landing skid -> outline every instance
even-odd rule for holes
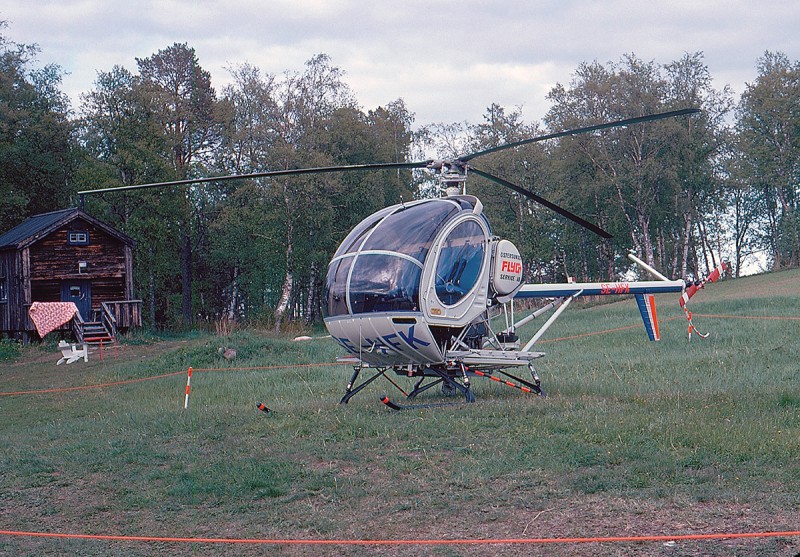
[[[539,379],[534,369],[530,367],[533,382],[528,381],[501,370],[497,370],[498,373],[518,382],[518,384],[497,377],[490,373],[477,370],[471,371],[476,375],[487,378],[511,387],[519,389],[525,392],[535,394],[542,397],[546,397],[546,393],[542,390]],[[408,398],[412,398],[418,393],[440,384],[445,392],[454,392],[454,387],[445,381],[446,378],[459,388],[465,389],[472,398],[464,402],[474,402],[475,400],[470,388],[453,381],[451,377],[443,377],[435,380],[423,386],[421,384],[425,377],[419,382]],[[432,403],[405,405],[393,402],[385,394],[381,399],[382,403],[393,410],[401,410],[431,408],[460,405],[465,403],[458,402],[444,403]]]
[[[456,380],[445,372],[434,368],[425,368],[426,374],[422,376],[411,391],[407,393],[394,381],[386,373],[388,368],[377,368],[376,372],[362,382],[357,384],[358,379],[363,366],[355,366],[354,371],[346,388],[345,393],[339,404],[347,404],[351,398],[381,376],[385,377],[409,399],[411,399],[433,387],[440,385],[444,394],[462,393],[466,402],[470,403],[476,400],[471,388],[465,371],[463,375],[462,383]]]
[[[415,373],[409,372],[409,377],[416,375],[419,379],[414,386],[411,392],[407,392],[387,375],[388,368],[376,368],[376,372],[360,383],[356,383],[364,366],[354,366],[354,371],[346,388],[345,394],[339,404],[347,404],[351,398],[381,376],[385,377],[392,384],[409,400],[415,399],[418,395],[436,386],[440,386],[442,393],[447,396],[460,394],[464,396],[464,402],[469,403],[475,402],[475,397],[471,387],[469,376],[473,375],[483,377],[522,391],[544,397],[545,393],[541,387],[540,380],[533,366],[528,362],[528,367],[531,374],[531,380],[523,379],[502,369],[478,370],[460,364],[461,377],[454,376],[452,368],[448,371],[431,367],[424,367],[424,373]],[[442,403],[415,405],[401,405],[393,403],[388,397],[384,396],[381,400],[388,406],[394,409],[399,409],[405,407],[423,407],[446,406],[454,403]],[[504,376],[512,380],[502,379],[498,375]]]
[[[351,398],[376,379],[385,375],[387,368],[379,368],[376,373],[358,385],[355,384],[362,368],[361,366],[356,366],[350,380],[347,385],[345,394],[340,401],[340,404],[347,404]]]

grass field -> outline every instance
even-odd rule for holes
[[[478,403],[393,413],[378,401],[384,392],[400,402],[403,397],[386,381],[378,380],[346,405],[338,404],[351,369],[331,364],[341,351],[330,339],[299,343],[263,332],[239,330],[228,336],[197,334],[167,339],[132,338],[100,357],[57,368],[54,342],[22,349],[0,347],[0,530],[154,537],[257,539],[376,540],[504,539],[780,532],[800,530],[800,270],[718,282],[693,299],[696,326],[711,336],[687,341],[686,326],[675,295],[658,297],[663,341],[648,343],[633,301],[568,309],[539,346],[547,355],[537,367],[549,397],[539,398],[477,377],[473,382]],[[1,555],[576,555],[745,555],[794,556],[800,554],[800,537],[563,544],[357,545],[272,545],[46,538],[0,534]],[[183,408],[187,367],[195,368],[188,411]],[[236,359],[223,359],[220,348],[236,348]],[[261,401],[273,410],[266,415],[255,407]],[[440,399],[426,392],[423,401]]]

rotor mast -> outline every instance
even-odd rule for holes
[[[447,197],[458,195],[466,195],[466,184],[468,165],[458,160],[452,161],[436,160],[430,162],[425,168],[436,175],[441,194]]]

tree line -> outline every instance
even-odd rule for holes
[[[299,168],[445,158],[541,134],[690,106],[703,109],[701,114],[537,143],[484,156],[480,167],[533,191],[613,233],[613,241],[601,240],[520,196],[472,175],[468,192],[481,198],[495,234],[512,240],[523,252],[527,280],[612,280],[629,271],[624,254],[631,250],[672,277],[699,277],[725,257],[738,273],[757,257],[770,270],[800,265],[800,225],[798,221],[798,165],[800,145],[800,66],[781,53],[766,52],[758,61],[755,79],[736,102],[730,89],[716,90],[700,52],[667,64],[648,63],[629,53],[613,64],[580,63],[569,84],[557,84],[547,96],[552,106],[541,122],[526,123],[520,110],[490,105],[480,123],[432,124],[414,129],[414,115],[401,99],[367,111],[359,106],[340,69],[324,53],[311,57],[301,70],[275,75],[245,63],[231,69],[232,82],[217,93],[189,44],[174,44],[136,62],[136,73],[119,66],[101,72],[75,112],[60,89],[61,69],[54,65],[34,70],[38,47],[13,43],[0,35],[0,231],[5,231],[31,215],[78,204],[77,191],[148,183]],[[327,264],[340,241],[357,222],[386,205],[438,193],[426,173],[398,170],[303,175],[118,192],[87,196],[85,210],[136,239],[134,288],[144,303],[144,320],[153,327],[178,327],[225,318],[279,326],[290,320],[318,321]]]

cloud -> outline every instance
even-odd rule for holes
[[[1,9],[0,18],[10,22],[4,34],[16,42],[41,45],[40,62],[60,64],[66,71],[63,90],[74,99],[91,89],[98,71],[109,71],[115,64],[136,71],[135,59],[147,57],[172,44],[185,42],[196,50],[200,64],[211,73],[214,86],[219,90],[231,79],[226,68],[246,62],[273,74],[302,70],[305,61],[322,52],[345,72],[345,78],[366,110],[402,97],[420,123],[469,121],[476,124],[491,103],[523,108],[527,121],[540,120],[548,108],[546,94],[557,81],[567,85],[581,62],[617,63],[626,52],[663,64],[679,59],[686,53],[702,52],[718,89],[729,83],[738,94],[756,75],[756,61],[766,50],[780,51],[796,61],[800,56],[800,4],[771,0],[758,3],[739,1],[672,2],[545,0],[522,2],[419,0],[366,3],[354,0],[230,0],[226,1],[142,0],[111,2],[96,0],[53,0],[38,4],[35,11],[19,2]]]

